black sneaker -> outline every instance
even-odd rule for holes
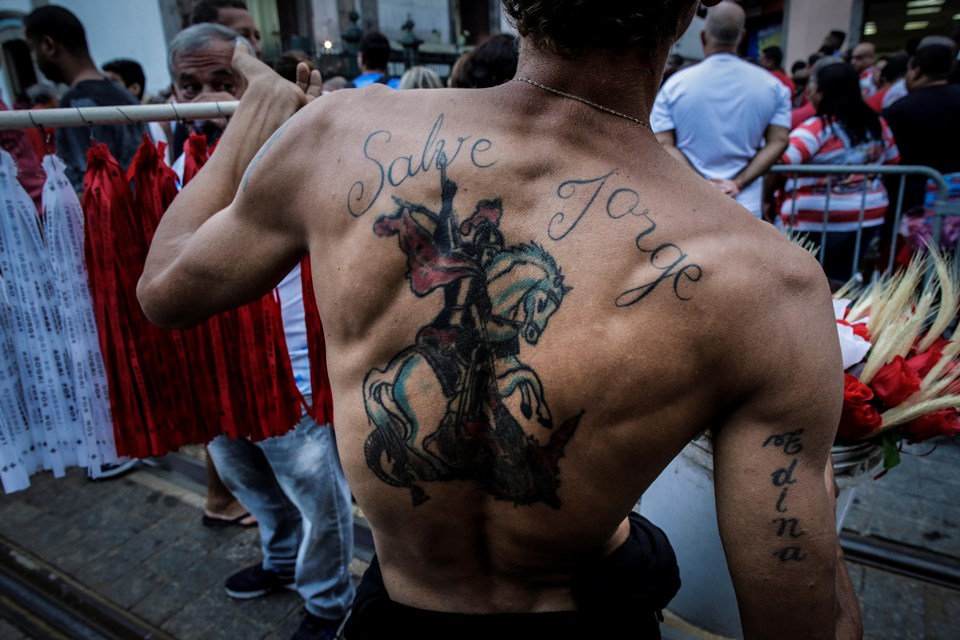
[[[271,592],[283,589],[295,589],[295,578],[291,575],[285,575],[276,571],[264,569],[261,564],[257,564],[235,573],[226,580],[225,585],[227,595],[237,599],[250,599],[259,597]]]
[[[336,640],[339,636],[339,632],[343,622],[343,618],[332,620],[319,617],[305,611],[305,616],[298,629],[290,640]]]

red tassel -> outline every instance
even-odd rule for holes
[[[326,365],[325,342],[322,324],[317,306],[313,284],[309,255],[301,261],[301,275],[305,313],[306,331],[309,356],[313,407],[309,409],[310,414],[318,424],[334,423],[332,392]]]
[[[184,160],[183,183],[185,185],[192,180],[206,162],[209,156],[206,139],[203,135],[195,132],[191,132],[184,144]]]
[[[176,175],[163,163],[161,153],[146,137],[126,176],[103,144],[95,143],[89,152],[83,206],[86,217],[86,253],[102,351],[106,363],[118,453],[135,457],[159,456],[188,443],[202,444],[223,433],[256,441],[288,432],[299,420],[303,401],[296,385],[284,337],[279,300],[275,292],[252,304],[221,314],[189,332],[160,330],[145,319],[136,297],[136,283],[143,270],[147,249],[164,212],[177,194]],[[207,160],[206,139],[193,133],[188,141],[184,183],[197,173]],[[135,195],[132,200],[128,183],[132,182]]]
[[[145,388],[139,354],[136,345],[137,329],[148,330],[145,326],[135,327],[137,317],[143,317],[129,284],[135,285],[135,277],[119,265],[136,265],[138,256],[137,238],[129,226],[131,211],[130,197],[124,174],[104,143],[94,143],[88,151],[82,206],[85,214],[85,252],[101,346],[107,371],[118,454],[144,456],[149,450],[146,435],[140,426],[146,425],[149,430],[155,427],[149,411],[144,411]]]
[[[207,380],[211,382],[209,413],[219,415],[220,419],[215,430],[211,427],[208,440],[223,432],[232,437],[249,437],[253,442],[283,434],[295,426],[300,416],[301,397],[296,385],[283,333],[279,301],[272,292],[260,300],[243,307],[220,314],[197,329],[196,340],[211,348],[198,348],[195,352],[193,371],[207,371]],[[209,156],[206,140],[201,134],[191,133],[185,145],[184,185],[188,183],[204,165]],[[201,354],[208,358],[201,362]]]

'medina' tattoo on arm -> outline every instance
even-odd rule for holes
[[[802,562],[807,556],[797,542],[804,534],[799,519],[785,515],[790,511],[787,503],[790,487],[798,482],[792,477],[798,462],[797,455],[803,451],[801,439],[803,428],[789,432],[770,436],[762,443],[762,448],[770,447],[781,450],[788,461],[770,474],[772,486],[780,490],[775,507],[778,516],[772,520],[776,536],[782,540],[784,545],[772,554],[782,562]]]
[[[383,238],[395,236],[407,257],[409,286],[415,297],[443,295],[444,305],[436,317],[417,332],[414,343],[396,354],[384,368],[369,371],[362,386],[365,410],[373,429],[364,444],[365,464],[386,484],[409,491],[414,507],[430,499],[425,484],[466,479],[493,498],[523,505],[542,503],[559,509],[559,462],[583,415],[583,411],[555,423],[537,372],[519,358],[521,341],[534,347],[571,288],[566,286],[559,266],[551,255],[535,242],[507,245],[499,227],[504,213],[501,198],[480,199],[468,216],[458,216],[453,206],[458,186],[446,176],[450,161],[441,150],[430,158],[439,171],[442,195],[438,210],[394,197],[392,213],[378,217],[372,230]]]
[[[396,151],[389,148],[393,139],[393,134],[385,129],[374,131],[367,136],[362,147],[362,154],[370,171],[370,176],[356,181],[348,191],[347,210],[355,217],[361,217],[379,202],[386,186],[398,187],[408,179],[440,168],[440,158],[444,159],[446,166],[450,166],[461,157],[478,169],[484,169],[494,166],[497,160],[489,155],[494,145],[488,138],[467,135],[449,139],[443,136],[444,115],[440,114],[425,137],[422,147],[418,146],[415,152],[394,155]]]
[[[616,168],[605,174],[594,178],[568,180],[558,185],[557,196],[562,200],[573,200],[577,197],[584,202],[573,216],[562,210],[552,216],[547,229],[549,237],[555,241],[560,241],[567,237],[592,209],[602,209],[609,218],[616,220],[627,218],[631,220],[640,219],[645,227],[635,236],[635,245],[652,267],[658,272],[655,278],[623,292],[615,300],[616,307],[628,307],[644,299],[665,282],[669,282],[675,296],[682,301],[690,300],[689,285],[702,279],[703,271],[676,243],[655,241],[652,236],[658,227],[648,208],[641,208],[641,197],[636,190],[626,187],[615,187],[607,183],[619,173]]]
[[[241,181],[241,190],[246,192],[247,184],[253,171],[272,146],[278,141],[289,124],[291,120],[287,120],[277,129],[258,151],[247,167]]]

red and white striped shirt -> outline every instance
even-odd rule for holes
[[[862,226],[867,227],[881,225],[889,203],[887,193],[879,176],[868,177],[862,174],[825,176],[801,176],[787,180],[780,212],[785,226],[802,231],[822,230],[825,224],[828,231],[851,231],[860,226],[862,209]],[[784,164],[862,165],[891,165],[900,163],[899,153],[888,125],[881,119],[882,139],[865,142],[853,146],[847,133],[835,122],[826,125],[818,115],[807,120],[791,132],[789,145],[780,162]]]

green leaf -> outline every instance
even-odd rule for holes
[[[888,433],[883,436],[882,446],[883,450],[883,460],[884,470],[887,471],[900,464],[901,460],[898,444],[900,436]]]

